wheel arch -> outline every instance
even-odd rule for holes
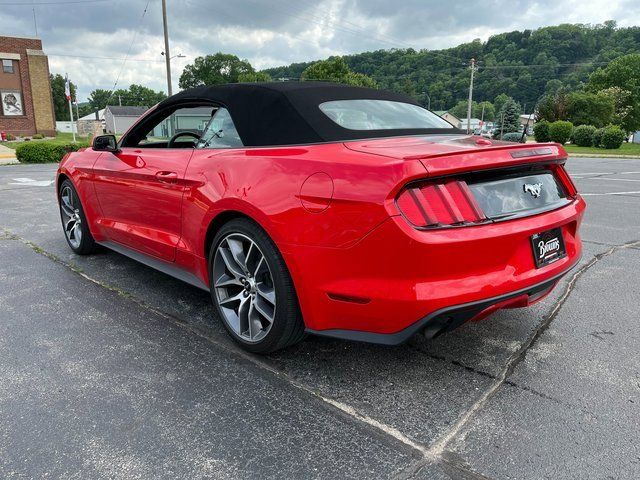
[[[56,195],[59,195],[61,185],[65,180],[69,180],[72,184],[73,182],[70,176],[63,172],[60,172],[57,177],[56,182]]]
[[[232,220],[238,218],[245,218],[254,222],[259,225],[262,229],[266,231],[262,225],[249,215],[238,210],[224,210],[218,214],[210,221],[205,234],[204,243],[204,258],[208,261],[214,238],[217,232],[223,225]]]

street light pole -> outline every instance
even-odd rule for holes
[[[167,15],[166,0],[162,0],[163,27],[164,31],[165,54],[166,68],[167,82],[168,96],[172,96],[172,84],[171,75],[170,56],[169,45],[168,28]]]
[[[430,105],[431,101],[430,96],[427,92],[424,92],[424,93],[427,98],[428,102],[427,109],[430,110]]]

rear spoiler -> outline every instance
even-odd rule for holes
[[[489,169],[497,169],[540,162],[549,163],[562,163],[567,159],[567,154],[560,144],[535,144],[523,145],[518,144],[514,145],[501,145],[464,151],[410,156],[404,157],[404,160],[419,160],[428,172],[429,176],[438,176]]]

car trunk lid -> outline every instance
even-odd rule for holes
[[[420,161],[428,172],[425,178],[413,180],[403,187],[396,199],[397,207],[414,226],[424,228],[439,228],[492,222],[536,214],[558,208],[570,202],[575,193],[575,189],[562,165],[566,156],[564,150],[557,144],[517,144],[493,141],[473,136],[422,136],[380,139],[346,143],[346,147],[353,150],[411,161]]]

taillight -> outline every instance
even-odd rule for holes
[[[576,197],[577,193],[577,189],[575,185],[563,165],[557,165],[555,169],[555,173],[557,177],[560,181],[565,189],[568,196],[574,198]]]
[[[458,179],[441,183],[433,183],[410,187],[404,190],[397,199],[397,206],[410,223],[417,227],[439,227],[480,223],[485,221],[486,217],[474,198],[466,182]]]

